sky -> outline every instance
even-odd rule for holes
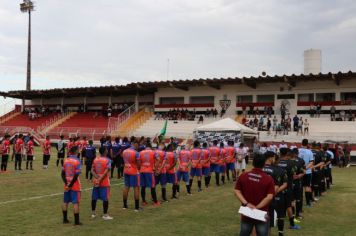
[[[303,73],[303,50],[313,48],[322,49],[322,72],[356,71],[356,1],[352,0],[216,0],[84,0],[35,0],[36,10],[32,15],[32,89],[126,84],[132,82],[208,78],[259,76],[263,70],[269,75],[298,74]],[[19,6],[20,0],[0,0],[0,91],[17,90],[25,89],[28,16],[20,12]]]

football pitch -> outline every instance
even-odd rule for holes
[[[193,185],[193,196],[186,196],[185,186],[181,186],[181,193],[178,200],[172,200],[168,203],[164,203],[159,207],[145,206],[143,212],[137,213],[133,212],[133,192],[131,191],[129,197],[129,210],[122,210],[122,180],[112,179],[111,195],[109,212],[115,219],[111,221],[103,221],[100,216],[93,220],[90,218],[91,184],[86,181],[82,172],[81,179],[83,189],[80,210],[81,221],[83,226],[75,227],[71,225],[63,225],[61,209],[63,186],[60,175],[60,168],[55,166],[56,157],[52,156],[48,170],[42,170],[41,165],[42,158],[38,154],[34,165],[35,171],[26,170],[19,172],[13,172],[13,162],[9,162],[8,173],[0,174],[0,235],[137,235],[238,235],[239,229],[239,216],[237,212],[239,204],[233,193],[233,183],[228,183],[222,187],[212,187],[199,193],[196,190],[196,181]],[[334,187],[310,209],[304,208],[304,219],[301,224],[302,230],[294,232],[287,229],[285,235],[333,235],[356,235],[355,221],[356,217],[356,168],[341,169],[333,168]],[[98,201],[97,214],[101,216],[102,204]],[[72,207],[68,213],[69,219],[73,222]],[[275,228],[271,235],[277,235]],[[160,187],[158,187],[158,196],[160,196]],[[213,176],[212,183],[216,182]],[[170,187],[167,193],[171,194]],[[289,222],[286,220],[286,228]]]

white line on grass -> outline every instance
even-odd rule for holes
[[[12,203],[21,202],[25,201],[41,199],[43,198],[56,196],[63,195],[63,192],[59,193],[55,193],[46,195],[43,195],[31,197],[21,199],[6,201],[4,202],[0,202],[0,205],[4,205]],[[115,184],[111,184],[111,186],[120,186],[124,184],[122,183],[119,183]],[[91,190],[93,189],[92,187],[90,188],[82,189],[82,192]]]

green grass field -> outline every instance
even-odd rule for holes
[[[81,203],[81,220],[84,225],[80,227],[75,227],[71,225],[62,225],[61,205],[62,201],[62,182],[60,176],[60,168],[55,167],[55,158],[51,158],[49,170],[41,170],[41,159],[38,155],[35,165],[35,171],[13,172],[13,162],[9,163],[10,173],[0,174],[0,235],[135,235],[238,235],[239,229],[239,216],[237,212],[240,203],[234,198],[232,182],[222,187],[213,187],[200,193],[196,192],[196,182],[192,196],[186,196],[184,186],[179,200],[174,200],[164,204],[158,208],[146,207],[144,211],[140,213],[133,212],[132,191],[129,197],[130,210],[122,210],[122,182],[116,179],[112,180],[112,185],[110,207],[110,214],[116,219],[104,222],[101,218],[90,220],[90,201],[91,191],[83,191]],[[354,224],[356,217],[356,168],[341,169],[335,168],[333,172],[335,187],[311,209],[304,209],[305,218],[301,224],[303,230],[296,232],[286,231],[286,235],[333,235],[356,235]],[[82,176],[82,182],[83,190],[92,186]],[[58,194],[37,199],[32,197],[52,194]],[[97,209],[99,214],[102,210],[102,206],[99,202]],[[73,220],[71,209],[68,216]],[[276,235],[275,229],[272,235]]]

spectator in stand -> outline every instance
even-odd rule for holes
[[[271,129],[272,123],[271,125],[271,121],[268,117],[267,122],[267,131],[269,136],[271,133]]]
[[[304,124],[304,135],[309,135],[309,123],[307,119],[305,119]]]
[[[316,107],[316,117],[319,118],[320,118],[321,110],[322,107],[320,103],[318,103]]]
[[[288,135],[288,133],[290,125],[289,121],[288,120],[286,121],[281,122],[282,127],[283,131],[283,135]]]
[[[274,116],[273,120],[272,124],[273,122],[272,129],[274,131],[276,131],[277,125],[278,120],[276,116]]]
[[[217,116],[218,112],[216,108],[215,107],[213,114],[215,119]]]
[[[303,119],[301,116],[300,119],[298,123],[297,134],[298,135],[300,131],[301,135],[303,135]]]
[[[295,115],[293,119],[293,130],[294,132],[298,131],[299,119],[297,115]]]
[[[243,117],[247,117],[247,110],[245,106],[243,106],[242,109],[242,113]]]
[[[273,111],[272,105],[271,107],[270,105],[267,109],[267,113],[269,118],[271,118]]]
[[[346,114],[345,110],[341,110],[339,114],[340,120],[341,121],[346,121]]]
[[[200,115],[199,117],[198,124],[201,124],[199,123],[203,124],[204,120],[204,119],[203,115]]]
[[[253,116],[254,114],[254,109],[253,105],[250,105],[249,108],[249,112],[248,113],[249,117]]]
[[[110,105],[107,110],[107,116],[109,119],[112,115],[112,109]]]
[[[335,119],[335,117],[336,109],[334,105],[330,108],[330,113],[331,121],[334,121]]]
[[[281,104],[280,110],[281,112],[281,118],[283,122],[285,120],[286,112],[286,108],[284,104]]]

